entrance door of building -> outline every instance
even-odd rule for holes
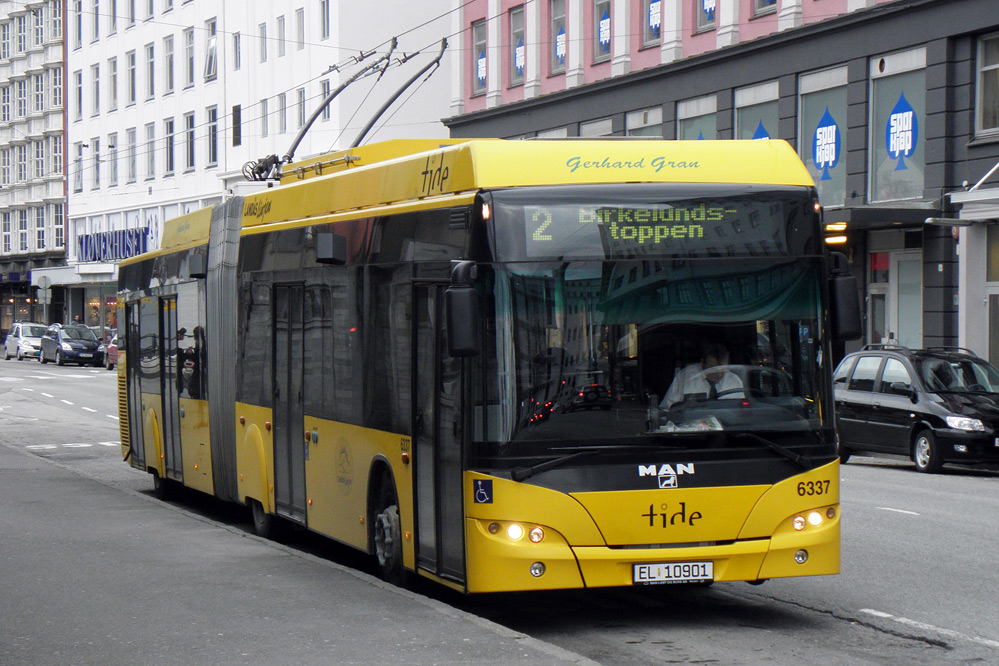
[[[879,280],[868,285],[868,342],[881,343],[899,344],[911,348],[922,348],[922,252],[918,250],[871,253],[872,279]],[[887,281],[882,277],[887,273]]]

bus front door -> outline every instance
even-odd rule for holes
[[[127,405],[127,415],[130,465],[139,469],[145,469],[145,456],[143,436],[143,420],[142,395],[140,383],[141,373],[140,373],[142,353],[140,329],[140,303],[138,301],[125,304],[125,346]]]
[[[275,285],[274,298],[273,434],[275,507],[279,515],[304,525],[306,521],[305,462],[307,445],[303,439],[304,425],[303,365],[304,359],[303,332],[304,289],[302,284]]]
[[[464,582],[464,559],[461,432],[461,362],[447,353],[443,295],[445,285],[415,285],[414,290],[413,342],[414,420],[413,424],[417,537],[417,562],[419,567],[436,575],[460,582]]]

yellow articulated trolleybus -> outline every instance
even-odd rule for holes
[[[160,493],[180,484],[251,508],[255,529],[263,536],[280,521],[298,525],[376,556],[384,576],[395,583],[417,574],[466,593],[766,579],[838,573],[840,565],[839,479],[831,387],[831,341],[858,334],[857,287],[842,262],[826,252],[814,184],[792,149],[782,141],[387,141],[289,165],[279,184],[167,222],[159,249],[121,263],[119,300],[126,352],[120,375],[123,454],[132,466],[150,472]],[[721,374],[721,391],[704,379]]]

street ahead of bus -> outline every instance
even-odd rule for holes
[[[920,475],[906,459],[855,458],[842,469],[843,555],[841,576],[771,581],[759,587],[730,582],[705,588],[672,587],[463,598],[429,585],[404,592],[375,580],[363,558],[326,540],[295,533],[279,544],[254,537],[247,512],[190,492],[167,504],[153,498],[151,478],[120,462],[115,373],[87,368],[42,366],[32,361],[0,361],[0,662],[5,665],[88,664],[403,664],[650,664],[654,663],[783,664],[994,663],[999,661],[999,620],[994,601],[999,578],[994,545],[999,542],[999,472],[947,468],[937,476]]]

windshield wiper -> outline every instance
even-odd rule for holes
[[[747,432],[740,432],[738,433],[732,433],[733,436],[750,438],[757,441],[778,454],[790,460],[801,467],[806,470],[812,469],[812,461],[810,457],[806,455],[798,454],[770,440],[753,433]]]
[[[523,481],[537,474],[562,465],[573,460],[589,455],[606,452],[660,450],[667,448],[683,448],[681,447],[667,447],[652,445],[635,445],[631,446],[599,446],[579,448],[572,453],[554,458],[529,466],[519,466],[511,469],[511,478],[515,481]]]

